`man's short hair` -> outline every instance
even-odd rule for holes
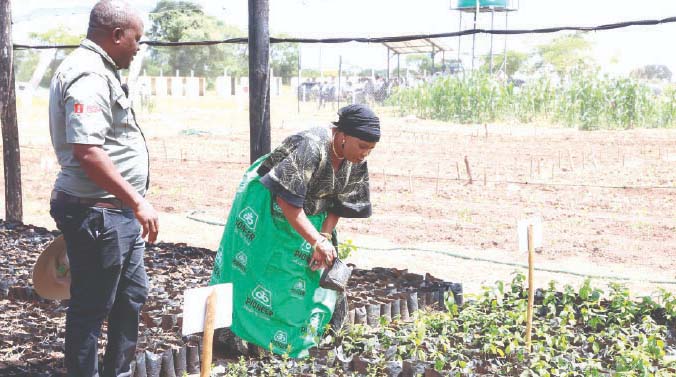
[[[89,36],[97,32],[106,31],[110,31],[118,27],[123,28],[129,27],[138,16],[135,11],[126,1],[118,0],[101,0],[91,10],[87,35]]]

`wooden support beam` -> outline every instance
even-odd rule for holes
[[[249,81],[250,85],[249,96],[250,142],[250,159],[252,163],[260,157],[270,152],[271,148],[270,121],[270,112],[269,49],[270,44],[269,33],[269,5],[268,0],[249,0],[248,4],[249,20],[249,36],[248,40],[249,50]]]
[[[2,126],[5,190],[5,200],[6,220],[23,222],[20,153],[16,105],[15,80],[13,58],[13,45],[11,35],[11,0],[2,0],[0,4],[0,122]]]

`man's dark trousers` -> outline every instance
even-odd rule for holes
[[[64,236],[71,270],[71,296],[66,318],[65,353],[65,364],[69,376],[87,377],[98,376],[97,340],[100,336],[103,320],[108,319],[108,340],[100,376],[130,376],[130,364],[134,357],[138,335],[139,314],[148,294],[148,282],[143,262],[144,242],[141,236],[141,228],[132,210],[91,207],[52,200],[50,213]]]

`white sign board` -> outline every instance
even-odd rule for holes
[[[542,247],[542,221],[540,217],[531,218],[518,221],[518,229],[519,251],[522,252],[528,252],[528,226],[533,224],[533,248]]]
[[[205,287],[189,289],[184,292],[183,323],[182,334],[183,336],[204,331],[204,323],[207,299],[212,290],[216,290],[217,299],[217,303],[214,329],[232,326],[232,299],[233,288],[232,283],[226,283]]]

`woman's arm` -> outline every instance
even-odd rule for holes
[[[329,212],[327,217],[322,225],[321,230],[322,233],[326,233],[331,234],[335,228],[340,218],[340,216],[336,214]]]
[[[310,266],[313,271],[322,268],[330,266],[337,255],[335,249],[332,244],[315,229],[305,214],[302,208],[295,207],[287,202],[278,195],[276,200],[287,220],[291,225],[314,249],[310,262]],[[328,216],[322,228],[327,225],[329,218]],[[338,218],[336,217],[333,223],[337,223]]]

